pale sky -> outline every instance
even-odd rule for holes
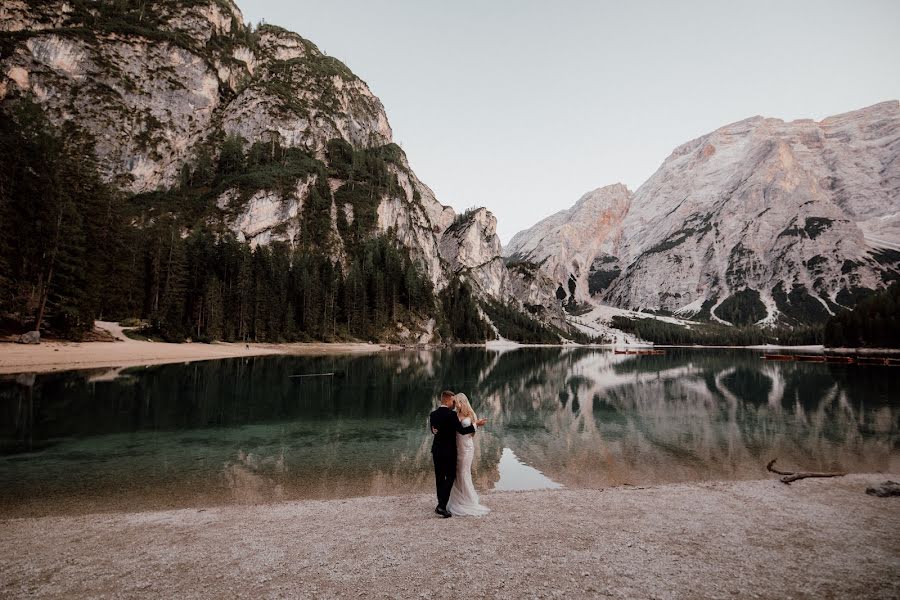
[[[731,122],[758,115],[788,119],[824,117],[900,97],[900,0],[661,1],[401,0],[237,0],[248,22],[262,20],[297,32],[349,66],[383,102],[397,142],[402,145],[416,174],[434,190],[439,200],[459,210],[484,205],[497,215],[500,237],[505,244],[514,233],[575,202],[586,191],[620,181],[635,189],[648,178],[676,146]]]

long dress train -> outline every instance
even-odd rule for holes
[[[482,505],[473,483],[471,472],[471,467],[474,456],[474,435],[469,434],[465,435],[457,433],[457,469],[456,476],[447,507],[454,516],[483,516],[489,513],[490,509]],[[471,418],[462,419],[462,425],[468,427],[471,423]]]

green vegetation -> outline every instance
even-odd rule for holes
[[[715,315],[724,320],[738,326],[753,324],[766,317],[767,313],[765,306],[761,301],[759,292],[748,288],[735,293],[724,300],[715,310]]]
[[[691,316],[692,320],[703,321],[709,321],[712,317],[711,311],[718,301],[718,295],[705,300],[702,304],[699,312]]]
[[[157,42],[166,42],[193,51],[199,50],[194,40],[185,33],[170,30],[165,27],[163,2],[152,2],[148,0],[72,0],[69,4],[70,10],[60,15],[61,19],[60,26],[53,29],[53,33],[60,35],[80,38],[90,43],[97,39],[98,34],[114,34],[126,36],[138,36]],[[167,4],[187,7],[205,5],[209,3],[192,0],[172,0]],[[17,39],[27,38],[38,33],[46,33],[45,29],[35,31],[17,32]],[[32,0],[31,4],[37,8],[47,5],[53,10],[54,5],[44,0]],[[226,2],[219,1],[223,11],[231,11]]]
[[[754,259],[754,252],[743,245],[742,242],[738,242],[731,250],[725,276],[726,283],[731,288],[739,287],[745,284],[748,273],[748,269],[753,265]]]
[[[783,318],[790,323],[809,324],[824,323],[828,318],[830,314],[823,304],[809,293],[803,285],[795,284],[789,294],[785,292],[782,281],[772,289],[772,296]]]
[[[490,314],[506,337],[527,342],[558,342],[562,333],[507,305],[477,299],[469,285],[456,277],[437,299],[431,283],[391,235],[377,235],[377,208],[383,196],[401,191],[390,165],[403,166],[402,151],[395,145],[359,150],[337,139],[328,143],[325,163],[298,148],[284,148],[274,139],[249,145],[238,136],[222,136],[197,146],[193,160],[183,168],[175,188],[126,197],[100,179],[91,140],[70,125],[54,131],[37,105],[24,100],[9,104],[0,119],[0,318],[14,329],[40,329],[49,334],[78,338],[91,328],[95,318],[114,319],[137,327],[132,336],[163,340],[289,341],[390,338],[398,323],[421,322],[434,314],[443,338],[450,341],[479,343],[496,336],[481,310]],[[281,241],[255,247],[238,239],[225,225],[258,190],[270,190],[285,198],[292,197],[301,181],[308,186],[296,223],[298,234],[292,246]],[[336,234],[332,228],[331,203],[338,205]],[[216,202],[230,191],[230,204],[221,209]],[[328,177],[343,181],[332,194]],[[338,247],[342,249],[340,263],[333,258]]]
[[[66,123],[56,136],[39,107],[25,100],[8,111],[0,111],[0,279],[0,311],[30,329],[50,329],[76,339],[92,327],[94,318],[108,313],[111,308],[110,297],[121,293],[121,265],[103,260],[89,260],[87,249],[102,248],[105,253],[115,253],[124,246],[118,230],[121,220],[120,199],[100,180],[92,147]]]
[[[612,320],[613,327],[634,335],[642,339],[659,344],[674,345],[743,345],[776,344],[788,345],[821,344],[823,339],[823,330],[821,326],[804,326],[791,328],[783,327],[732,327],[725,325],[712,323],[696,324],[689,327],[648,318],[632,319],[616,316]]]
[[[834,222],[833,219],[822,217],[807,217],[802,228],[798,225],[796,218],[792,219],[787,228],[780,233],[778,237],[797,237],[815,239],[825,231],[830,228]]]
[[[486,340],[495,338],[494,332],[488,323],[483,319],[470,285],[457,277],[454,277],[449,284],[440,294],[440,300],[445,320],[441,325],[441,337],[447,340],[463,343],[480,343]]]
[[[596,294],[608,288],[612,283],[621,273],[621,267],[615,266],[611,269],[595,269],[593,264],[588,276],[588,286],[590,295]]]
[[[533,281],[540,265],[531,261],[511,257],[506,261],[506,265],[509,270],[522,276],[523,280],[528,281]]]
[[[644,254],[649,254],[665,252],[682,244],[689,238],[695,236],[699,238],[714,228],[710,222],[711,215],[693,215],[685,221],[685,227],[673,233],[663,241],[647,250]]]
[[[835,300],[839,304],[846,307],[852,307],[856,305],[864,299],[870,296],[873,293],[872,289],[854,286],[843,288],[837,293]]]
[[[483,303],[483,309],[495,326],[502,337],[524,343],[543,344],[557,344],[561,342],[559,333],[537,320],[525,314],[514,306],[504,304],[494,300],[490,300]]]
[[[821,217],[807,217],[805,220],[804,230],[810,239],[815,239],[823,232],[830,228],[834,221],[833,219]]]
[[[149,323],[139,335],[165,339],[282,341],[382,337],[398,323],[432,314],[436,302],[430,281],[389,236],[374,235],[374,222],[368,217],[366,228],[345,245],[345,269],[329,258],[331,193],[327,185],[317,183],[308,196],[300,220],[301,237],[295,248],[281,242],[254,249],[223,228],[214,200],[225,190],[236,189],[244,199],[258,189],[275,189],[287,195],[301,178],[312,176],[325,183],[326,166],[297,149],[282,149],[276,142],[254,144],[245,155],[240,138],[225,138],[217,160],[209,147],[201,146],[177,188],[126,199],[100,180],[91,142],[69,125],[55,132],[36,105],[24,100],[0,115],[0,314],[20,327],[76,338],[91,328],[94,318],[125,319],[139,317]],[[386,162],[397,157],[394,148],[355,153],[351,177],[355,184],[371,187],[378,195],[397,182],[387,176]],[[88,255],[99,250],[103,257]]]
[[[896,250],[883,248],[872,250],[871,256],[878,264],[884,267],[883,278],[885,282],[891,282],[900,281],[900,250]]]
[[[462,213],[456,215],[453,221],[446,231],[445,234],[451,233],[459,229],[468,222],[471,218],[481,207],[469,207]]]
[[[574,316],[579,316],[590,312],[594,307],[588,303],[580,303],[575,300],[574,296],[570,296],[563,304],[563,309],[568,313]]]
[[[386,195],[399,194],[401,190],[397,177],[388,168],[389,164],[399,164],[401,150],[394,144],[376,148],[355,150],[345,140],[331,140],[327,145],[327,152],[330,176],[347,180],[335,191],[334,199],[338,209],[338,228],[345,241],[352,243],[358,243],[374,231],[377,224],[377,210],[381,200]],[[352,219],[350,219],[347,210],[348,206]]]
[[[852,311],[845,311],[832,317],[825,325],[825,345],[832,347],[869,347],[900,348],[900,283],[895,282],[885,290],[873,293],[860,301]]]

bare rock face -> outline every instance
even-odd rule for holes
[[[35,345],[40,344],[41,336],[39,331],[30,331],[18,337],[17,343],[31,345]]]
[[[500,240],[496,233],[496,217],[485,208],[479,208],[459,216],[442,234],[440,245],[441,254],[453,272],[459,274],[465,274],[483,291],[493,297],[501,296],[506,277],[506,269],[501,254]]]
[[[269,25],[252,37],[238,8],[228,1],[199,3],[173,1],[157,3],[148,11],[145,35],[119,30],[119,22],[101,10],[99,17],[75,10],[65,2],[41,4],[28,10],[15,4],[4,11],[0,29],[31,33],[3,63],[0,99],[13,89],[34,94],[54,122],[73,121],[94,137],[107,178],[136,193],[174,185],[180,168],[189,160],[196,146],[215,131],[240,135],[250,142],[276,139],[283,145],[321,152],[328,139],[343,138],[357,148],[389,144],[392,134],[381,103],[361,80],[340,62],[322,54],[314,44],[291,32]],[[70,35],[72,28],[91,29],[91,35]]]
[[[0,67],[0,103],[15,103],[27,98],[38,103],[53,124],[72,123],[93,139],[103,176],[125,192],[136,194],[177,187],[187,168],[195,164],[202,150],[214,162],[224,139],[241,139],[245,153],[256,143],[298,150],[319,166],[286,185],[217,190],[214,200],[220,222],[251,245],[298,241],[301,217],[313,193],[331,194],[331,236],[326,252],[343,265],[346,257],[337,221],[354,222],[353,204],[339,204],[334,193],[346,182],[325,169],[329,142],[343,140],[355,151],[390,152],[387,168],[391,181],[377,200],[375,233],[390,233],[423,268],[438,291],[456,274],[470,279],[479,295],[512,302],[509,274],[501,255],[494,217],[482,209],[465,227],[453,229],[456,213],[436,199],[434,193],[414,175],[402,150],[392,143],[392,132],[382,104],[361,79],[300,35],[272,25],[250,28],[232,0],[167,0],[148,4],[145,12],[129,6],[124,14],[113,2],[69,3],[61,0],[33,3],[11,0],[0,7],[0,31],[16,32],[5,44]],[[530,299],[552,298],[552,289],[539,290],[545,279],[532,277],[526,288]]]
[[[140,38],[129,39],[111,38],[102,44],[49,32],[31,36],[17,47],[15,53],[3,62],[2,70],[8,77],[5,97],[13,87],[33,94],[53,122],[75,121],[94,138],[103,171],[110,180],[133,192],[147,191],[173,183],[180,167],[186,160],[191,146],[202,138],[209,128],[220,101],[219,81],[215,73],[201,57],[181,47]]]
[[[572,207],[515,236],[506,254],[538,262],[556,282],[569,273],[576,298],[584,298],[583,281],[586,257],[594,257],[588,268],[588,295],[620,308],[668,311],[739,324],[776,322],[797,323],[822,321],[839,308],[852,306],[866,291],[883,287],[887,281],[900,277],[900,103],[892,101],[817,122],[808,119],[791,122],[757,117],[731,124],[676,148],[655,174],[635,192],[624,212],[614,202],[609,221],[592,234],[581,214],[591,194]]]
[[[878,289],[887,278],[896,276],[900,231],[900,103],[893,101],[818,122],[807,120],[791,122],[757,117],[733,124],[679,147],[635,194],[632,207],[623,222],[623,242],[616,253],[628,267],[603,297],[615,305],[696,313],[706,306],[713,316],[731,322],[765,322],[780,317],[788,321],[821,321],[841,306],[851,306],[861,289]]]
[[[238,72],[239,77],[252,73],[252,77],[238,90],[238,95],[228,105],[222,117],[222,127],[227,134],[237,134],[249,140],[264,139],[275,133],[284,146],[298,146],[320,153],[329,139],[342,138],[355,147],[372,147],[391,143],[392,133],[381,102],[372,94],[367,85],[337,60],[323,55],[311,42],[292,32],[270,26],[261,33],[256,51],[241,47],[233,54],[235,62],[243,63],[248,74]]]
[[[609,255],[620,241],[622,232],[621,223],[630,206],[632,194],[623,184],[615,184],[597,189],[584,195],[572,208],[561,211],[541,221],[529,229],[516,234],[504,250],[511,262],[524,262],[540,265],[541,269],[555,284],[560,298],[573,297],[579,301],[587,301],[597,290],[592,282],[593,267],[598,259]]]
[[[496,231],[497,221],[493,214],[482,207],[459,215],[442,234],[440,244],[441,254],[453,273],[469,281],[476,291],[490,298],[506,303],[510,302],[524,309],[543,314],[546,319],[560,327],[565,327],[564,315],[553,295],[554,285],[552,279],[538,269],[522,263],[507,265],[502,255],[502,246]]]
[[[378,226],[381,231],[391,231],[399,242],[409,249],[413,257],[424,267],[432,282],[439,290],[446,285],[449,273],[439,247],[439,235],[456,216],[452,208],[439,203],[430,189],[418,179],[409,167],[404,158],[403,168],[395,167],[391,171],[397,178],[402,193],[383,199],[378,208]]]

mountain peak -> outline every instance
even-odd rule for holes
[[[618,242],[621,232],[618,226],[626,213],[631,201],[632,194],[624,184],[617,183],[598,188],[585,194],[570,208],[558,212],[544,219],[528,229],[516,234],[504,250],[504,255],[513,260],[540,264],[542,269],[564,290],[570,290],[567,294],[582,300],[588,299],[590,270],[597,257],[611,250]]]
[[[595,297],[621,307],[691,313],[730,322],[768,321],[804,322],[822,319],[900,273],[900,132],[900,103],[895,100],[820,120],[805,119],[790,121],[756,116],[726,125],[677,147],[652,177],[632,194],[620,184],[602,187],[585,194],[573,205],[516,234],[505,250],[506,256],[539,264],[558,285],[558,297],[580,301]]]

